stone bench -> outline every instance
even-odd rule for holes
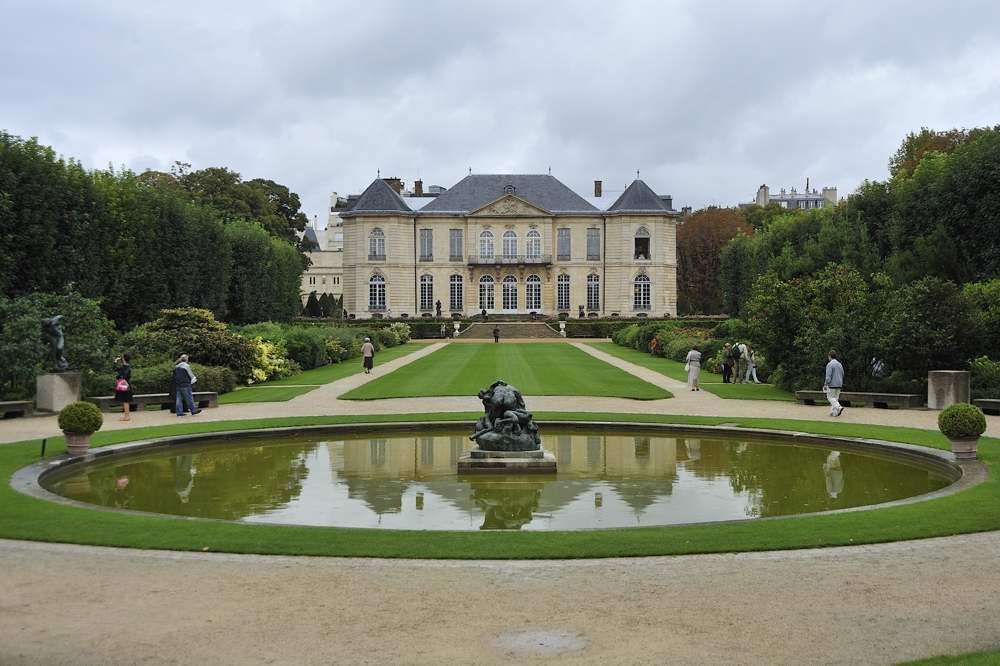
[[[993,415],[1000,415],[1000,399],[976,399],[972,401],[974,405],[980,408],[985,413]]]
[[[11,418],[19,416],[26,417],[32,415],[34,410],[33,402],[27,401],[6,401],[0,403],[0,418]]]
[[[918,394],[869,393],[842,391],[839,397],[839,402],[846,407],[862,407],[869,406],[888,409],[895,408],[918,408],[923,406],[923,396]],[[813,405],[818,404],[827,404],[826,394],[822,391],[795,391],[795,397],[797,402],[801,404]]]
[[[168,393],[156,393],[154,394],[135,394],[130,404],[132,411],[140,411],[149,406],[157,406],[161,409],[174,409],[175,405]],[[194,401],[199,409],[218,407],[218,392],[193,392]],[[96,397],[88,397],[86,400],[98,406],[101,411],[110,412],[119,404],[113,396],[100,396]]]

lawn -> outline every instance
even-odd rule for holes
[[[117,512],[68,506],[23,495],[6,483],[0,483],[0,538],[23,539],[140,548],[273,554],[475,559],[613,557],[768,550],[873,543],[1000,529],[1000,480],[995,469],[1000,460],[1000,439],[983,438],[978,447],[990,477],[983,483],[956,494],[931,500],[874,510],[719,523],[569,532],[431,532],[262,525]],[[536,418],[544,425],[545,420],[618,421],[715,425],[726,422],[748,427],[801,431],[850,437],[877,438],[947,449],[949,443],[936,431],[844,423],[733,417],[703,417],[647,414],[567,413],[537,413]],[[154,437],[231,430],[333,423],[412,421],[460,422],[469,425],[479,413],[397,414],[371,416],[294,417],[220,422],[193,422],[97,433],[95,447]],[[40,440],[0,445],[0,478],[8,479],[16,470],[38,460]],[[62,438],[49,439],[48,456],[64,451]]]
[[[319,386],[283,386],[270,385],[266,386],[256,386],[243,388],[221,395],[219,399],[219,404],[228,404],[258,402],[267,402],[286,401],[303,394],[315,390]]]
[[[704,390],[726,399],[776,400],[793,401],[795,396],[770,384],[723,384],[721,375],[703,369],[700,376],[701,386]],[[687,375],[683,363],[664,358],[657,357],[609,342],[586,343],[599,350],[635,364],[655,371],[673,379],[686,383]]]
[[[670,393],[602,361],[566,343],[512,344],[452,344],[345,394],[340,398],[359,400],[399,397],[456,396],[473,396],[499,378],[513,385],[526,395],[597,396],[630,398],[645,400],[671,397]]]
[[[362,372],[361,358],[357,357],[345,361],[307,370],[289,377],[259,384],[259,387],[322,385]],[[380,351],[376,354],[375,360],[376,364],[385,363],[424,348],[426,344],[410,342],[405,344]]]

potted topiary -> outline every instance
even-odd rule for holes
[[[67,452],[72,456],[81,456],[86,454],[90,447],[90,436],[103,426],[103,417],[97,406],[91,403],[79,401],[72,403],[61,410],[58,416],[58,423],[65,436]]]
[[[986,421],[983,412],[977,407],[967,403],[958,403],[948,407],[939,414],[938,421],[939,429],[950,442],[952,451],[957,459],[975,459],[977,455],[977,444],[980,436],[986,429]]]

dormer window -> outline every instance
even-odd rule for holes
[[[503,190],[505,194],[509,195],[513,195],[515,192],[515,186],[511,184],[508,184],[504,186]]]

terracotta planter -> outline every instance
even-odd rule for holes
[[[951,449],[957,460],[968,460],[977,458],[977,446],[979,437],[967,439],[949,439],[951,445]]]
[[[90,447],[91,434],[84,434],[64,432],[66,443],[67,453],[72,456],[76,457],[86,455]]]

